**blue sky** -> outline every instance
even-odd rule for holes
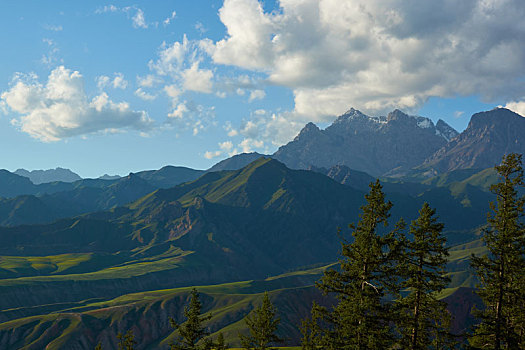
[[[307,121],[325,126],[351,106],[371,115],[383,115],[396,108],[436,120],[441,118],[460,131],[467,126],[470,114],[502,105],[525,115],[525,29],[522,24],[525,13],[524,1],[456,1],[346,0],[288,0],[259,2],[255,0],[135,1],[0,1],[0,146],[3,150],[1,168],[49,169],[59,166],[69,168],[85,177],[96,177],[105,173],[124,175],[131,171],[154,169],[170,164],[203,169],[230,155],[245,151],[272,152],[291,139]]]

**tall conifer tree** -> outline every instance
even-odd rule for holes
[[[189,305],[185,306],[184,314],[186,321],[180,325],[172,318],[170,320],[172,327],[179,331],[179,336],[175,343],[170,344],[171,350],[190,350],[209,349],[212,344],[206,337],[210,334],[202,324],[211,318],[211,315],[207,316],[201,316],[201,303],[199,298],[199,294],[195,288],[191,292]],[[202,341],[202,346],[197,344]]]
[[[268,293],[265,292],[261,306],[255,309],[252,316],[247,316],[245,321],[250,333],[248,336],[239,334],[240,341],[244,349],[265,350],[271,350],[270,344],[283,341],[275,334],[281,319],[276,315],[277,311],[275,307],[270,301]]]
[[[385,302],[385,297],[397,295],[395,266],[397,261],[398,243],[397,235],[405,226],[400,222],[393,231],[382,235],[378,232],[381,226],[387,226],[392,204],[386,201],[380,182],[370,183],[370,192],[365,196],[366,202],[361,208],[360,220],[356,226],[350,225],[354,239],[352,243],[342,242],[342,257],[340,261],[340,269],[327,270],[318,286],[324,293],[334,293],[339,301],[331,310],[315,305],[312,310],[312,319],[304,323],[303,332],[304,337],[303,349],[319,347],[327,349],[386,349],[394,343],[395,336],[392,328],[393,314],[391,303]]]
[[[402,284],[403,289],[408,290],[408,294],[398,300],[402,313],[396,323],[401,336],[401,348],[414,350],[450,348],[453,342],[449,334],[450,316],[446,308],[446,303],[437,299],[436,294],[444,289],[449,282],[449,278],[445,277],[445,269],[447,261],[448,251],[445,246],[446,238],[441,235],[444,225],[438,222],[435,216],[435,210],[430,207],[428,203],[424,203],[419,213],[419,218],[411,223],[410,230],[411,240],[406,241],[405,259],[400,267],[404,271],[405,279]]]
[[[502,164],[495,167],[501,180],[490,188],[496,196],[496,203],[491,203],[492,212],[488,217],[488,227],[484,230],[483,239],[488,249],[488,254],[482,257],[472,256],[472,265],[479,280],[478,293],[484,304],[484,309],[474,312],[481,320],[469,342],[472,346],[484,349],[525,349],[525,318],[524,314],[525,296],[524,276],[525,272],[525,227],[523,221],[523,214],[525,198],[519,195],[518,188],[523,186],[522,155],[510,154],[503,157]]]

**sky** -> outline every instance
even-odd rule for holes
[[[459,131],[465,130],[472,113],[503,106],[525,116],[525,1],[519,0],[284,0],[277,1],[237,0],[104,1],[56,0],[42,1],[2,0],[0,4],[0,167],[13,171],[19,168],[31,170],[66,167],[84,177],[96,177],[106,174],[123,174],[175,164],[204,170],[222,159],[241,152],[273,153],[278,147],[290,141],[306,123],[311,121],[324,128],[351,107],[373,116],[384,115],[397,108],[411,114],[444,120]]]

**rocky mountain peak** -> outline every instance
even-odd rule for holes
[[[274,157],[292,168],[307,168],[311,165],[318,167],[330,168],[335,165],[342,165],[377,176],[397,167],[409,168],[418,165],[446,143],[448,139],[439,132],[429,118],[411,116],[399,110],[394,110],[386,116],[372,117],[352,108],[344,114],[338,117],[333,124],[323,130],[311,123],[307,124],[296,138],[291,142],[279,148]]]
[[[514,112],[508,109],[504,108],[495,108],[489,111],[481,112],[477,113],[472,116],[467,129],[482,128],[488,126],[498,126],[512,124],[518,124],[522,125],[525,121],[525,118]]]
[[[396,109],[388,114],[386,118],[387,123],[391,123],[402,124],[406,125],[410,127],[413,127],[417,125],[420,129],[428,129],[432,130],[435,129],[435,126],[431,119],[425,117],[417,116],[412,116],[405,113],[398,109]],[[441,136],[440,134],[436,133],[436,135]]]
[[[319,127],[312,122],[310,122],[305,125],[305,127],[300,131],[306,133],[311,132],[315,132],[320,130]]]
[[[436,125],[436,129],[439,134],[444,137],[448,142],[459,135],[459,132],[458,132],[445,122],[441,119],[439,119]]]
[[[454,138],[425,161],[421,168],[430,168],[440,172],[452,171],[457,169],[476,168],[488,168],[500,163],[503,155],[514,152],[524,154],[525,150],[525,118],[505,108],[497,108],[489,111],[477,113],[472,116],[468,126],[460,135]]]
[[[294,140],[297,140],[303,138],[315,137],[315,135],[321,132],[320,128],[312,122],[308,122],[303,128],[295,138]]]
[[[361,127],[367,124],[375,127],[377,123],[381,124],[387,122],[386,117],[380,116],[381,117],[369,116],[356,109],[352,108],[346,112],[335,120],[330,127],[337,128],[339,123],[344,125],[360,123]]]
[[[407,114],[398,109],[395,109],[395,110],[387,114],[387,121],[400,120],[409,120],[410,116]]]
[[[360,111],[356,109],[352,108],[351,108],[342,115],[338,117],[334,123],[340,122],[348,119],[359,118],[367,118],[368,116],[364,114]]]

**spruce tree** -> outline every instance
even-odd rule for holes
[[[122,333],[118,333],[117,337],[119,341],[118,345],[118,349],[121,350],[134,350],[134,345],[138,343],[134,340],[134,335],[132,330],[128,330],[124,336]]]
[[[277,315],[277,310],[270,300],[267,292],[265,292],[263,298],[262,305],[257,308],[253,311],[253,316],[248,315],[245,319],[246,324],[249,330],[249,336],[239,334],[240,341],[244,349],[264,350],[271,349],[270,344],[283,341],[275,334],[281,319],[275,315]]]
[[[488,217],[488,227],[484,230],[483,239],[488,249],[488,255],[480,257],[472,255],[472,264],[479,281],[477,292],[484,304],[484,310],[475,310],[475,314],[481,320],[469,341],[472,346],[485,349],[525,349],[525,318],[524,314],[525,294],[524,274],[525,268],[525,229],[523,221],[523,214],[525,198],[519,194],[518,189],[524,185],[523,179],[522,156],[515,154],[510,154],[503,157],[501,165],[495,167],[501,180],[496,184],[491,186],[491,190],[496,196],[496,203],[491,203],[491,212]]]
[[[191,292],[189,304],[185,307],[184,314],[186,321],[179,325],[172,317],[170,320],[172,327],[179,331],[179,336],[175,343],[170,344],[171,350],[193,350],[208,349],[211,347],[212,343],[205,338],[210,334],[202,324],[202,323],[210,319],[212,315],[201,317],[201,303],[199,299],[199,294],[195,288]],[[197,344],[202,341],[202,346]]]
[[[225,343],[225,341],[224,337],[222,333],[219,333],[219,334],[216,341],[213,345],[213,349],[216,350],[225,350],[229,348],[229,344]]]
[[[303,324],[303,348],[348,349],[387,349],[394,343],[395,335],[392,326],[394,315],[391,303],[385,299],[397,296],[399,278],[396,268],[401,250],[398,236],[404,228],[404,222],[400,222],[393,231],[383,234],[379,232],[381,226],[387,226],[392,204],[386,201],[380,182],[370,183],[370,192],[365,196],[366,204],[361,207],[360,219],[357,225],[350,225],[354,239],[352,243],[342,242],[342,257],[339,261],[340,269],[327,270],[318,286],[325,293],[334,293],[338,301],[331,310],[315,305],[312,309],[312,319]]]
[[[401,288],[408,290],[408,294],[398,300],[398,305],[401,309],[401,313],[397,323],[401,338],[401,345],[403,349],[417,350],[450,348],[453,343],[452,339],[449,335],[450,316],[446,308],[446,303],[436,299],[436,294],[443,290],[449,283],[449,278],[444,276],[447,261],[448,251],[445,247],[446,239],[442,234],[444,225],[438,222],[435,216],[435,210],[430,207],[428,203],[424,203],[419,213],[418,219],[412,222],[410,228],[410,239],[405,242],[406,249],[403,264],[398,267],[404,271],[404,280]]]

